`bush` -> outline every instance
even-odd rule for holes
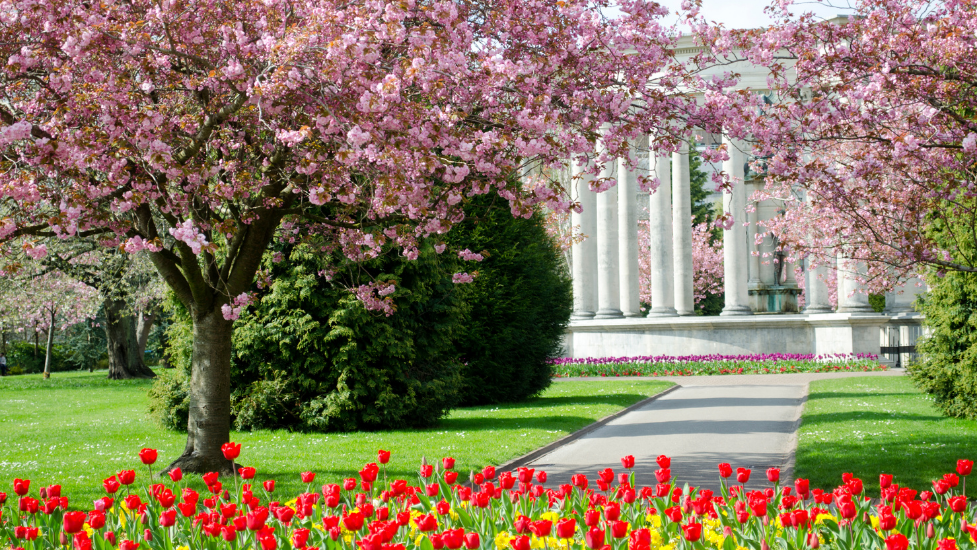
[[[163,427],[178,430],[186,430],[188,423],[190,390],[188,372],[181,369],[156,370],[157,375],[148,394],[150,404],[149,411],[151,418]]]
[[[923,361],[909,366],[909,373],[917,387],[933,396],[937,407],[947,416],[973,419],[977,419],[977,273],[949,272],[942,278],[930,278],[929,294],[919,297],[919,311],[924,314],[928,335],[917,343],[917,349]]]
[[[456,248],[482,252],[485,257],[478,265],[475,281],[459,289],[469,309],[469,316],[465,323],[464,337],[458,341],[458,349],[465,364],[463,372],[462,404],[473,405],[520,401],[537,394],[551,384],[552,370],[547,360],[559,354],[572,308],[572,285],[560,251],[545,230],[541,214],[537,213],[528,219],[512,217],[506,202],[493,194],[475,197],[466,209],[467,219],[449,233],[448,239]]]
[[[45,342],[41,342],[36,350],[33,342],[7,342],[7,353],[8,365],[12,368],[19,368],[21,373],[40,373],[44,371],[45,357]],[[71,370],[78,368],[68,361],[62,345],[55,343],[52,347],[52,355],[51,372],[57,372]]]

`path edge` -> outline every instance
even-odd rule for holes
[[[511,471],[526,465],[547,454],[586,435],[595,430],[624,415],[640,408],[682,387],[682,384],[676,384],[652,396],[648,397],[621,410],[604,417],[580,429],[537,449],[509,461],[496,467],[500,471]]]
[[[810,391],[810,381],[804,385],[804,394],[798,406],[798,416],[794,423],[793,429],[788,444],[789,450],[786,457],[784,465],[784,476],[787,482],[792,483],[795,481],[796,456],[799,443],[799,430],[802,424],[804,409],[808,400]]]

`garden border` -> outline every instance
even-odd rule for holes
[[[796,458],[799,442],[799,430],[802,424],[804,409],[809,398],[810,386],[810,382],[804,383],[804,394],[800,401],[798,408],[798,415],[793,424],[793,430],[788,442],[789,450],[785,459],[783,477],[792,483],[795,479]]]
[[[604,417],[582,428],[544,446],[497,466],[498,471],[513,471],[517,468],[526,465],[566,444],[570,443],[580,438],[618,418],[626,414],[642,407],[682,387],[682,384],[674,383],[674,385],[652,396],[648,397],[621,410]]]

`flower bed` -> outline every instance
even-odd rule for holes
[[[222,480],[216,473],[203,475],[209,493],[202,495],[184,485],[179,470],[169,472],[169,482],[139,486],[134,470],[124,470],[102,482],[107,495],[95,501],[91,511],[70,511],[58,485],[33,490],[29,480],[14,480],[14,499],[0,492],[0,548],[98,550],[278,549],[333,550],[571,550],[736,549],[865,548],[905,550],[909,547],[944,550],[973,548],[977,532],[964,488],[974,462],[960,459],[955,472],[933,482],[932,491],[919,492],[894,484],[891,475],[880,475],[881,494],[877,504],[864,494],[862,481],[845,473],[840,486],[829,492],[809,488],[807,480],[797,479],[792,486],[781,486],[777,469],[767,470],[765,489],[745,490],[751,471],[719,463],[720,494],[681,485],[670,474],[670,458],[660,455],[653,485],[638,487],[633,470],[635,457],[622,457],[622,471],[602,470],[593,480],[582,474],[572,476],[570,484],[546,487],[547,473],[521,467],[516,472],[498,472],[491,466],[471,475],[464,486],[451,458],[445,458],[436,466],[422,464],[414,484],[385,476],[390,453],[380,450],[377,463],[370,463],[343,483],[314,487],[315,473],[300,474],[307,491],[296,496],[278,497],[272,478],[257,482],[255,468],[240,467],[240,477]],[[157,452],[146,448],[139,454],[151,475]],[[226,443],[225,454],[236,458],[241,446]]]
[[[635,357],[569,358],[550,359],[554,377],[589,377],[718,375],[737,374],[765,374],[839,372],[865,372],[886,370],[885,366],[878,362],[878,356],[870,354],[838,354],[828,355],[798,354],[753,354],[747,355],[639,356]]]

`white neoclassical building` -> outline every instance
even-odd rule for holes
[[[600,177],[616,177],[617,186],[600,194],[589,190],[590,179],[581,166],[571,165],[574,199],[580,202],[583,212],[571,214],[571,225],[587,238],[571,247],[574,308],[566,340],[566,353],[573,357],[771,353],[882,353],[889,362],[905,362],[908,349],[919,333],[920,321],[911,304],[922,288],[912,283],[886,297],[886,312],[875,313],[853,274],[859,265],[840,257],[836,265],[838,285],[836,309],[830,304],[828,286],[824,283],[827,267],[804,271],[803,291],[794,276],[794,266],[775,256],[777,245],[769,234],[756,238],[762,221],[778,215],[781,206],[772,200],[748,204],[761,180],[748,175],[749,145],[720,136],[705,135],[694,145],[700,148],[726,145],[730,158],[718,167],[705,162],[704,169],[722,170],[738,182],[733,191],[713,198],[738,221],[723,233],[725,301],[721,316],[696,316],[694,312],[689,152],[684,148],[668,157],[650,159],[637,169],[653,171],[662,184],[653,195],[638,190],[637,173],[622,162],[606,166]],[[638,255],[648,253],[651,267],[652,302],[646,317],[639,308]],[[766,69],[745,63],[721,69],[741,73],[740,86],[762,93],[767,83]],[[650,247],[639,251],[637,233],[639,217],[649,219]],[[679,42],[678,56],[689,58],[698,51],[690,37]],[[639,158],[648,158],[648,142],[635,144]],[[802,293],[805,306],[799,311],[798,298]]]

